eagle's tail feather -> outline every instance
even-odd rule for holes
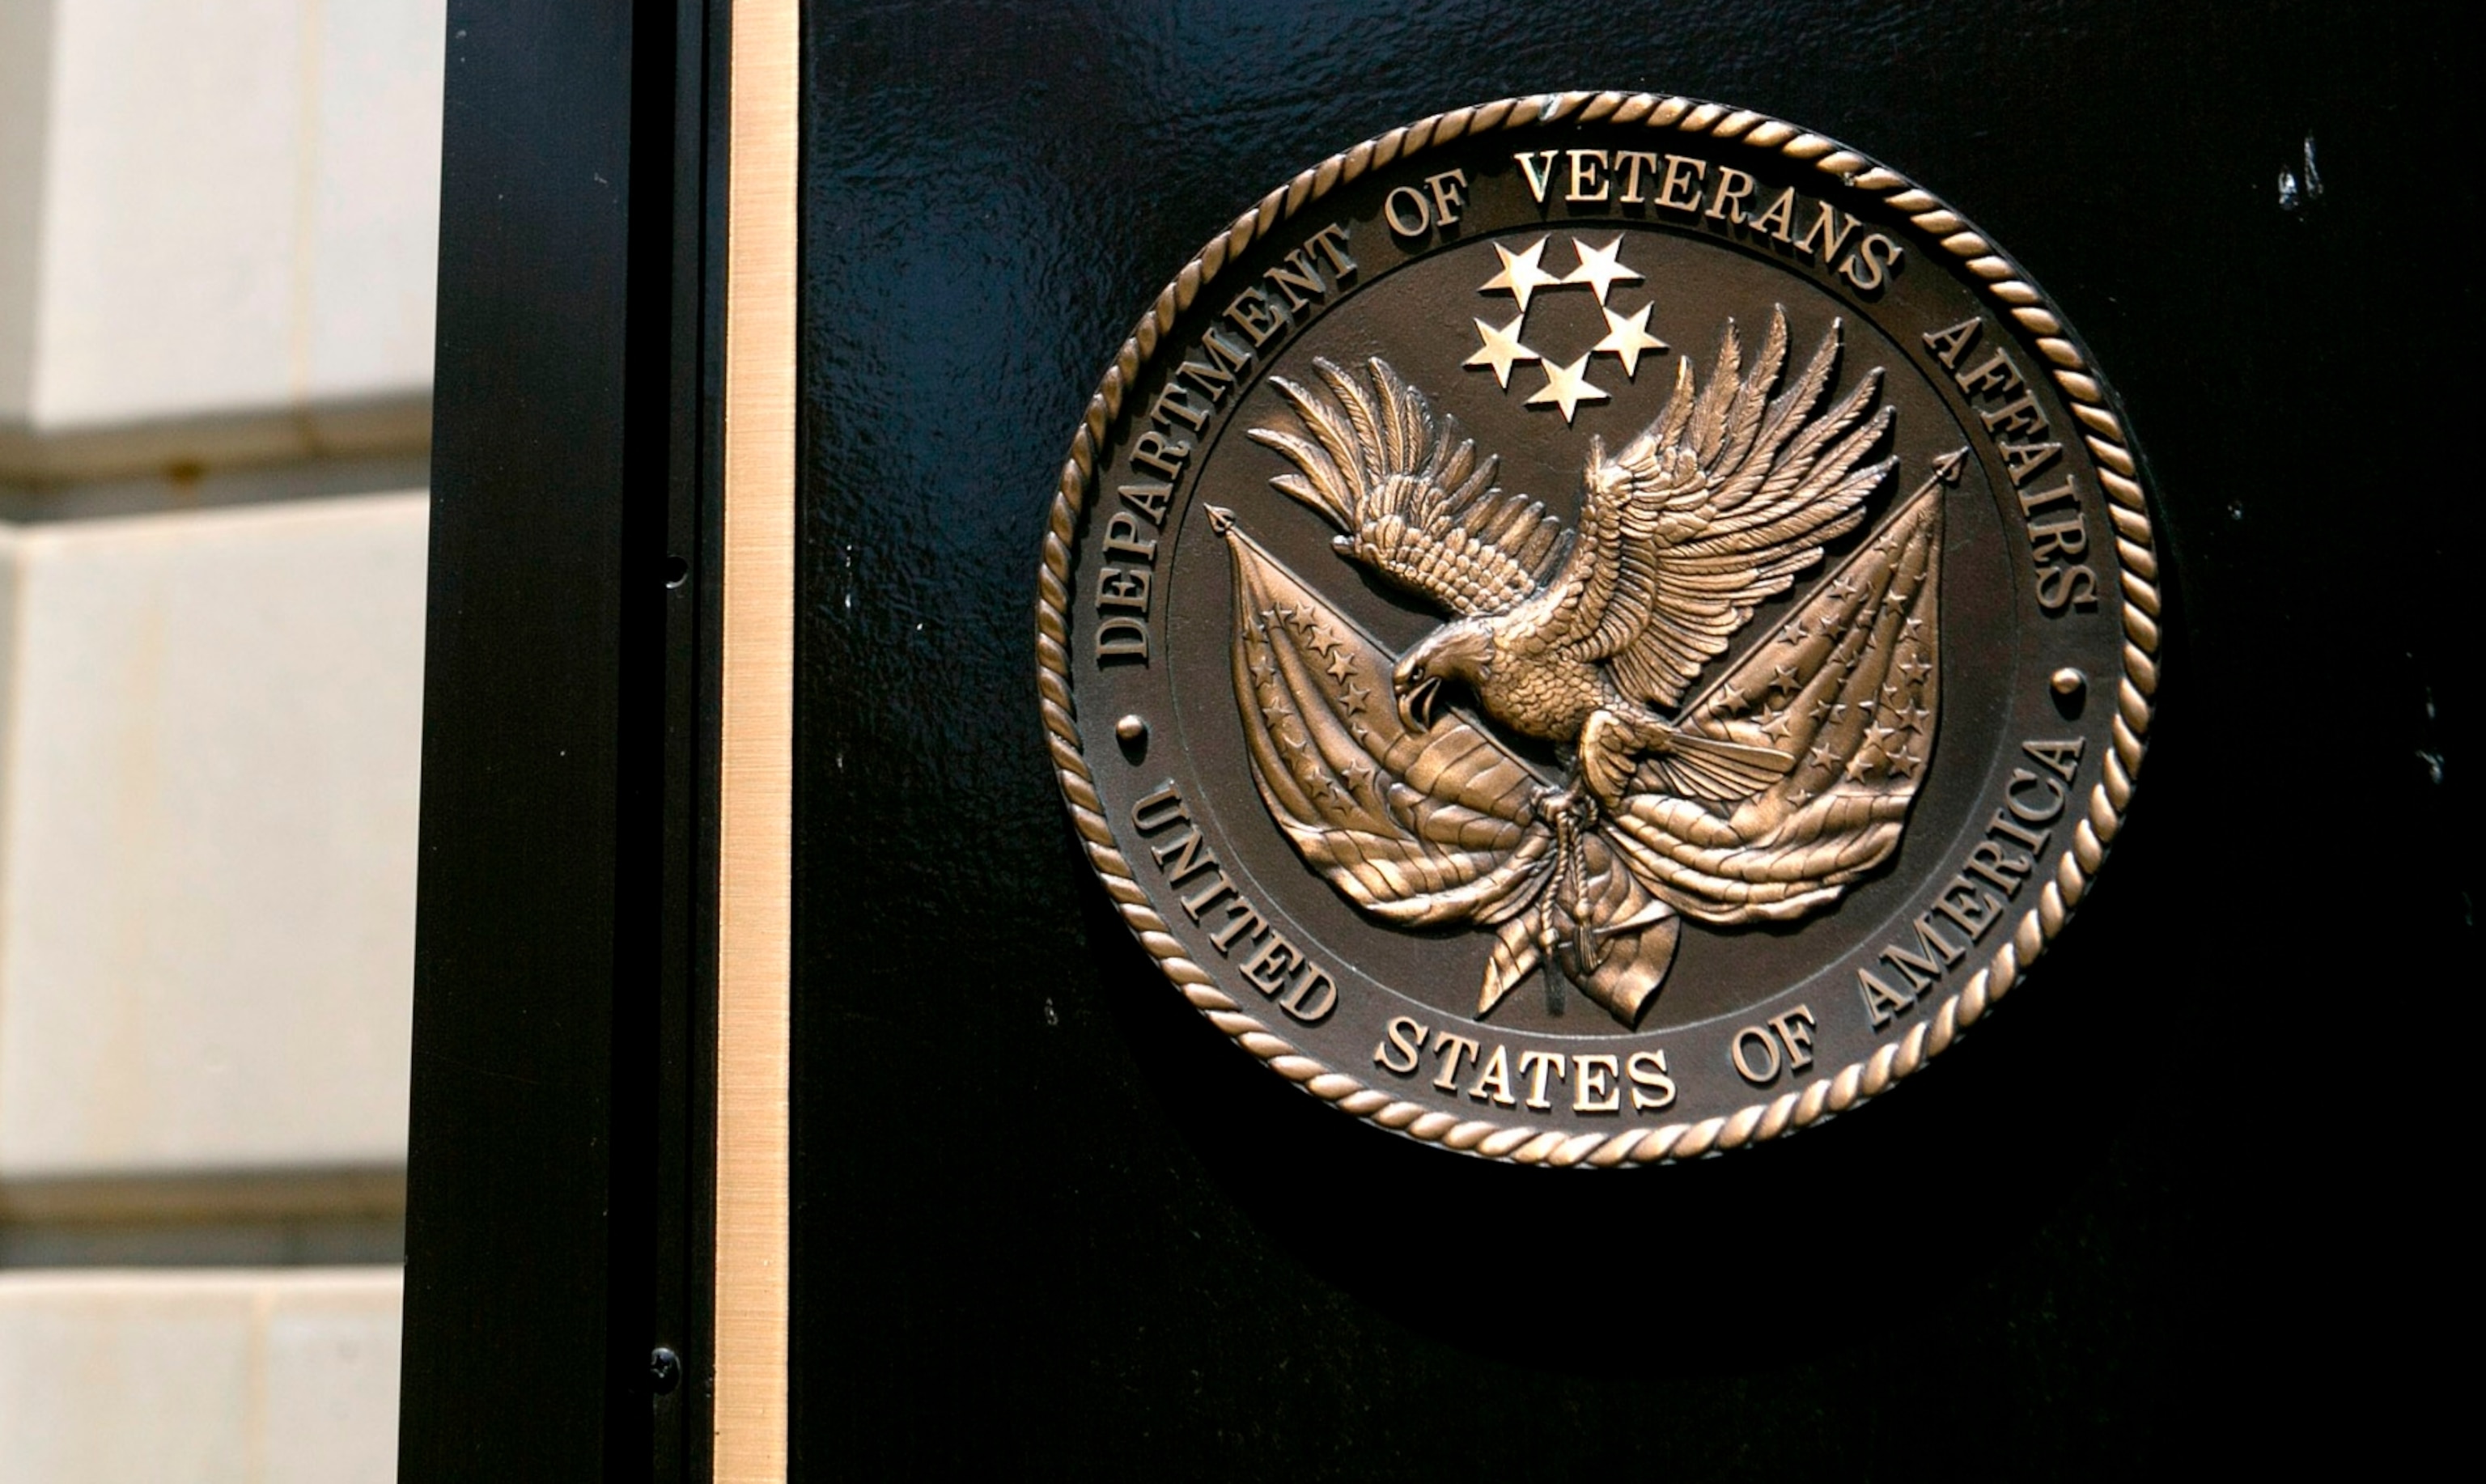
[[[1796,759],[1776,750],[1715,739],[1681,730],[1673,730],[1666,750],[1644,757],[1638,771],[1664,791],[1710,802],[1734,802],[1755,795],[1783,779]]]
[[[1735,802],[1756,795],[1782,780],[1794,765],[1794,757],[1771,748],[1713,737],[1675,727],[1636,707],[1608,705],[1594,712],[1581,733],[1582,769],[1593,791],[1611,806],[1625,792],[1658,792],[1713,803]]]

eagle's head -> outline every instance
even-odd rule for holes
[[[1441,684],[1447,680],[1462,681],[1473,688],[1481,684],[1490,673],[1494,633],[1485,618],[1466,618],[1438,629],[1401,658],[1392,674],[1400,722],[1412,732],[1429,729],[1431,711]]]

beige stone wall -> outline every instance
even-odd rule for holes
[[[441,0],[0,0],[0,1477],[13,1481],[362,1481],[393,1477],[420,728],[428,425],[444,6]]]
[[[7,0],[0,13],[0,200],[30,206],[0,218],[0,479],[69,480],[175,466],[397,449],[421,440],[430,376],[443,12],[441,0]]]
[[[19,527],[0,546],[0,1183],[308,1167],[370,1168],[402,1161],[406,1110],[427,502],[418,492]]]
[[[394,1477],[401,1280],[388,1269],[297,1270],[277,1272],[163,1271],[0,1274],[0,1450],[12,1480],[248,1481],[258,1484],[381,1484]]]

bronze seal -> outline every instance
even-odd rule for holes
[[[2149,511],[2124,419],[2085,350],[2019,266],[1932,196],[1858,153],[1767,117],[1670,96],[1585,94],[1505,101],[1427,119],[1322,162],[1257,204],[1176,275],[1122,348],[1071,445],[1042,558],[1038,617],[1040,703],[1072,816],[1107,892],[1179,990],[1248,1053],[1340,1110],[1456,1151],[1554,1165],[1667,1162],[1772,1139],[1871,1098],[1946,1048],[2017,982],[2080,900],[2124,816],[2151,714],[2159,603]]]

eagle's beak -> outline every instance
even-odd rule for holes
[[[1432,704],[1442,680],[1437,676],[1429,676],[1397,695],[1397,712],[1403,727],[1410,731],[1422,732],[1429,729]]]

